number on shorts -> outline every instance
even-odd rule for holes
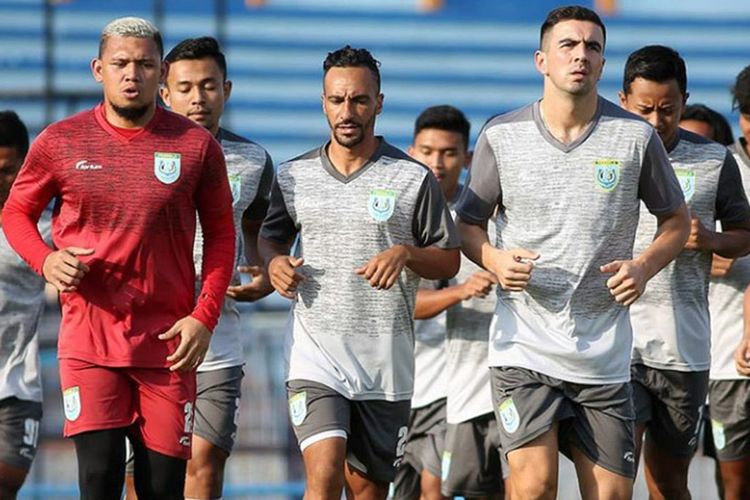
[[[24,444],[31,447],[36,448],[38,439],[40,421],[29,418],[28,417],[25,421],[25,430],[24,434],[23,439]]]
[[[189,434],[192,432],[193,426],[193,402],[186,402],[184,408],[184,433]]]

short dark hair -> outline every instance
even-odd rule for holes
[[[742,114],[750,114],[750,65],[747,66],[737,75],[735,83],[731,90],[733,101],[733,110],[738,110]]]
[[[564,21],[574,20],[581,21],[588,21],[597,25],[601,28],[603,36],[603,41],[606,45],[606,29],[601,19],[595,11],[582,6],[572,6],[565,6],[557,8],[549,12],[541,27],[539,45],[541,50],[545,35],[557,24]]]
[[[703,104],[692,104],[685,107],[681,120],[692,120],[706,123],[711,126],[713,131],[712,140],[726,146],[733,144],[734,140],[731,126],[723,115]]]
[[[368,50],[363,48],[352,48],[349,44],[337,50],[328,53],[323,65],[324,77],[331,68],[336,67],[342,68],[351,67],[365,67],[369,69],[375,78],[378,91],[380,90],[380,74],[379,70],[380,62],[374,58]]]
[[[639,77],[647,80],[661,83],[675,79],[683,96],[687,96],[687,78],[685,62],[678,52],[669,47],[658,45],[650,45],[641,48],[630,54],[625,65],[623,81],[623,92],[629,94],[632,82]]]
[[[440,105],[427,108],[419,115],[415,122],[414,131],[414,138],[424,129],[435,129],[458,133],[461,135],[464,141],[464,146],[468,149],[470,129],[470,123],[462,112],[458,109],[449,105]]]
[[[183,60],[197,60],[206,58],[210,58],[214,60],[222,72],[223,78],[226,82],[227,76],[227,68],[226,59],[217,40],[209,36],[195,38],[190,38],[183,40],[172,48],[165,58],[166,62],[171,63]]]
[[[15,149],[21,158],[25,157],[29,148],[29,139],[28,130],[15,111],[9,110],[0,111],[0,147],[10,147]]]

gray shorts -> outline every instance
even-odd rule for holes
[[[504,494],[503,473],[500,445],[500,436],[494,413],[489,413],[458,424],[448,424],[445,449],[442,462],[442,495],[452,498],[456,496],[473,497],[483,497]]]
[[[646,423],[647,439],[654,442],[660,449],[677,457],[689,457],[694,453],[697,447],[703,408],[708,390],[708,371],[686,372],[658,369],[635,363],[631,368],[631,382],[633,386],[633,399],[636,412],[636,423]]]
[[[396,473],[393,498],[399,500],[406,500],[420,497],[420,487],[421,473],[425,470],[437,477],[441,478],[441,458],[443,453],[445,438],[446,399],[442,398],[426,406],[411,411],[405,451],[403,460]]]
[[[710,380],[709,385],[709,397],[712,434],[718,460],[723,461],[742,460],[750,457],[750,379],[737,379],[735,380]]]
[[[501,446],[505,454],[529,443],[552,428],[554,422],[559,422],[559,448],[566,456],[571,457],[571,446],[575,446],[596,464],[618,475],[635,478],[634,433],[634,411],[632,401],[632,391],[630,383],[595,385],[581,384],[563,381],[534,371],[515,367],[491,367],[491,379],[494,409],[500,431]]]
[[[383,482],[391,482],[395,477],[395,473],[403,458],[406,443],[410,408],[410,401],[350,400],[325,385],[305,380],[292,380],[287,382],[288,399],[291,422],[301,450],[320,440],[333,437],[342,437],[347,439],[347,463],[374,481]]]
[[[0,400],[0,462],[15,467],[27,470],[29,469],[36,453],[40,426],[40,421],[42,417],[42,403],[18,399],[13,397]]]
[[[198,436],[230,454],[235,442],[238,423],[242,379],[244,375],[241,365],[227,368],[197,373],[197,388],[195,405],[193,434]],[[126,474],[133,474],[134,469],[132,448],[128,442],[126,464]]]

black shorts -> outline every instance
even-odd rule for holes
[[[27,470],[29,469],[37,451],[38,437],[42,415],[42,403],[18,399],[13,397],[0,400],[0,462],[19,468]]]

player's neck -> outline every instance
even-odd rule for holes
[[[540,110],[544,123],[551,134],[562,143],[570,144],[580,137],[587,129],[596,114],[598,103],[598,95],[595,90],[584,96],[574,96],[567,94],[563,94],[545,89],[544,96],[540,104]]]
[[[380,140],[373,135],[366,137],[358,144],[350,149],[341,145],[332,137],[327,150],[328,156],[331,163],[336,170],[343,175],[348,177],[363,167],[371,158],[379,146]]]
[[[124,129],[141,128],[145,127],[155,115],[156,109],[155,103],[150,106],[143,115],[135,119],[128,119],[123,117],[114,110],[109,102],[105,99],[103,108],[105,118],[109,124],[115,127]]]

